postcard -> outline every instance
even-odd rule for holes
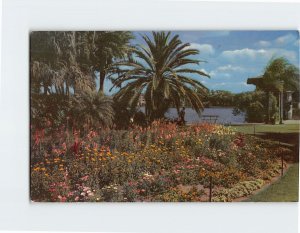
[[[260,202],[298,202],[298,191],[299,167],[298,163],[300,106],[299,93],[299,32],[294,30],[252,31],[201,31],[34,31],[30,33],[30,193],[32,202],[237,202],[241,201]]]

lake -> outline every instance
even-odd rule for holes
[[[229,107],[212,107],[210,108],[204,108],[203,113],[202,111],[201,115],[217,115],[218,119],[216,123],[225,124],[232,124],[243,123],[245,122],[245,118],[244,114],[240,114],[236,116],[232,114],[233,108]],[[185,111],[186,111],[185,118],[186,122],[189,123],[195,123],[204,122],[201,120],[201,116],[198,115],[196,111],[191,108],[186,108]],[[176,108],[170,108],[166,114],[165,115],[166,117],[171,118],[176,118],[178,117]]]
[[[202,111],[201,115],[217,115],[218,119],[216,123],[225,124],[240,124],[245,122],[245,116],[244,114],[240,114],[236,116],[232,114],[233,108],[231,107],[212,107],[208,108],[204,108],[203,113]],[[201,120],[201,116],[198,115],[196,111],[191,108],[186,108],[185,111],[186,111],[185,118],[186,122],[189,123],[197,123],[204,122]],[[178,117],[176,108],[170,108],[166,114],[164,115],[167,117],[172,119]],[[142,111],[144,112],[144,107],[142,107]]]

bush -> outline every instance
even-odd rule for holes
[[[250,194],[254,191],[261,188],[263,186],[264,182],[263,180],[259,179],[252,181],[244,181],[239,183],[233,187],[228,189],[223,189],[213,192],[213,196],[212,201],[218,202],[223,201],[221,202],[226,202],[234,200],[234,199],[246,196]]]

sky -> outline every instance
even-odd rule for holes
[[[191,77],[200,81],[211,90],[225,90],[237,93],[254,90],[256,86],[247,84],[247,79],[251,77],[255,77],[263,74],[264,69],[272,57],[285,57],[291,63],[299,67],[299,31],[275,30],[277,31],[172,31],[172,35],[178,34],[182,42],[189,43],[191,48],[195,48],[200,51],[199,55],[192,56],[193,58],[206,61],[201,63],[197,67],[193,67],[201,70],[210,75],[210,78],[191,75]],[[133,44],[145,44],[142,38],[143,33],[151,36],[151,32],[140,31],[133,33],[135,37],[131,42]],[[105,86],[106,94],[112,85],[108,81]]]

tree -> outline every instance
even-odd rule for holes
[[[93,50],[92,63],[94,70],[99,73],[99,88],[98,92],[104,91],[104,83],[105,79],[115,74],[115,70],[113,68],[113,64],[117,61],[126,57],[130,52],[132,48],[129,44],[130,40],[134,38],[131,32],[125,31],[117,31],[115,32],[92,32],[92,44]]]
[[[288,61],[288,60],[283,57],[278,57],[280,58],[274,58],[270,60],[268,65],[266,67],[263,76],[262,75],[263,80],[262,85],[258,85],[258,88],[263,90],[266,91],[277,92],[290,90],[288,91],[295,91],[299,89],[299,69]]]
[[[86,92],[78,94],[71,98],[71,105],[69,114],[74,121],[75,121],[75,129],[77,124],[80,128],[84,124],[89,127],[107,127],[112,126],[114,117],[113,102],[112,98],[104,95],[103,93],[98,93],[95,91],[89,91],[91,92]]]
[[[77,91],[86,90],[90,91],[96,88],[96,72],[100,73],[100,83],[99,92],[104,90],[104,79],[115,74],[112,68],[112,64],[119,59],[125,57],[130,50],[129,42],[133,37],[131,33],[126,31],[114,32],[89,31],[85,32],[77,31],[69,31],[65,32],[31,32],[31,81],[32,87],[35,92],[39,92],[41,86],[43,89],[43,94],[53,93],[58,94],[70,95],[70,89],[75,94]]]
[[[221,90],[211,90],[207,96],[206,101],[208,106],[220,106],[229,107],[234,105],[233,101],[234,99],[234,94],[229,91]]]
[[[125,62],[120,62],[115,65],[116,70],[121,74],[113,81],[114,87],[121,87],[115,97],[118,100],[122,99],[127,101],[128,105],[132,108],[136,108],[139,97],[143,93],[145,97],[145,112],[148,119],[153,120],[162,117],[172,103],[176,107],[178,112],[182,102],[188,101],[195,110],[199,113],[203,106],[201,98],[207,94],[207,88],[201,82],[190,77],[191,74],[209,77],[209,75],[201,71],[190,67],[197,65],[202,61],[190,57],[190,56],[199,54],[199,51],[191,48],[189,43],[182,43],[178,35],[171,37],[171,32],[152,32],[153,41],[146,35],[142,36],[147,46],[138,45],[134,51],[132,56]],[[122,84],[126,85],[121,88]]]
[[[42,90],[45,95],[53,93],[55,94],[70,95],[70,89],[72,89],[74,93],[79,90],[87,89],[91,90],[95,87],[95,83],[91,76],[92,71],[89,57],[91,52],[85,48],[85,39],[88,32],[32,32],[30,39],[31,80],[32,92],[38,93]]]
[[[45,127],[45,122],[50,122],[55,127],[66,122],[68,126],[74,123],[79,129],[84,124],[91,127],[106,126],[112,126],[114,114],[112,103],[112,98],[104,96],[103,91],[104,79],[114,74],[114,70],[110,69],[112,64],[126,55],[130,48],[129,41],[132,37],[131,32],[101,32],[89,31],[85,32],[79,31],[52,31],[48,32],[32,32],[30,39],[31,103],[31,121],[38,127]],[[96,72],[100,72],[100,89],[96,91]]]
[[[278,102],[278,108],[281,114],[280,106],[281,108],[282,101],[279,100],[283,97],[283,92],[288,91],[295,91],[299,89],[299,69],[288,61],[288,60],[283,57],[277,58],[272,58],[267,65],[262,76],[255,78],[248,79],[248,84],[252,84],[256,85],[256,89],[265,92],[265,106],[267,111],[266,116],[266,124],[274,120],[272,111],[274,105]],[[275,96],[279,96],[278,101],[277,102]]]
[[[245,113],[245,120],[248,122],[263,122],[265,119],[267,114],[267,104],[268,104],[265,100],[265,92],[257,90],[256,91],[250,92],[245,92],[237,94],[234,97],[234,105],[233,114],[236,115],[243,113],[241,112]],[[272,99],[272,103],[274,103],[270,106],[270,110],[269,113],[271,118],[276,118],[277,116],[277,111],[278,109],[276,105],[276,99],[274,95],[271,95],[270,98]]]

